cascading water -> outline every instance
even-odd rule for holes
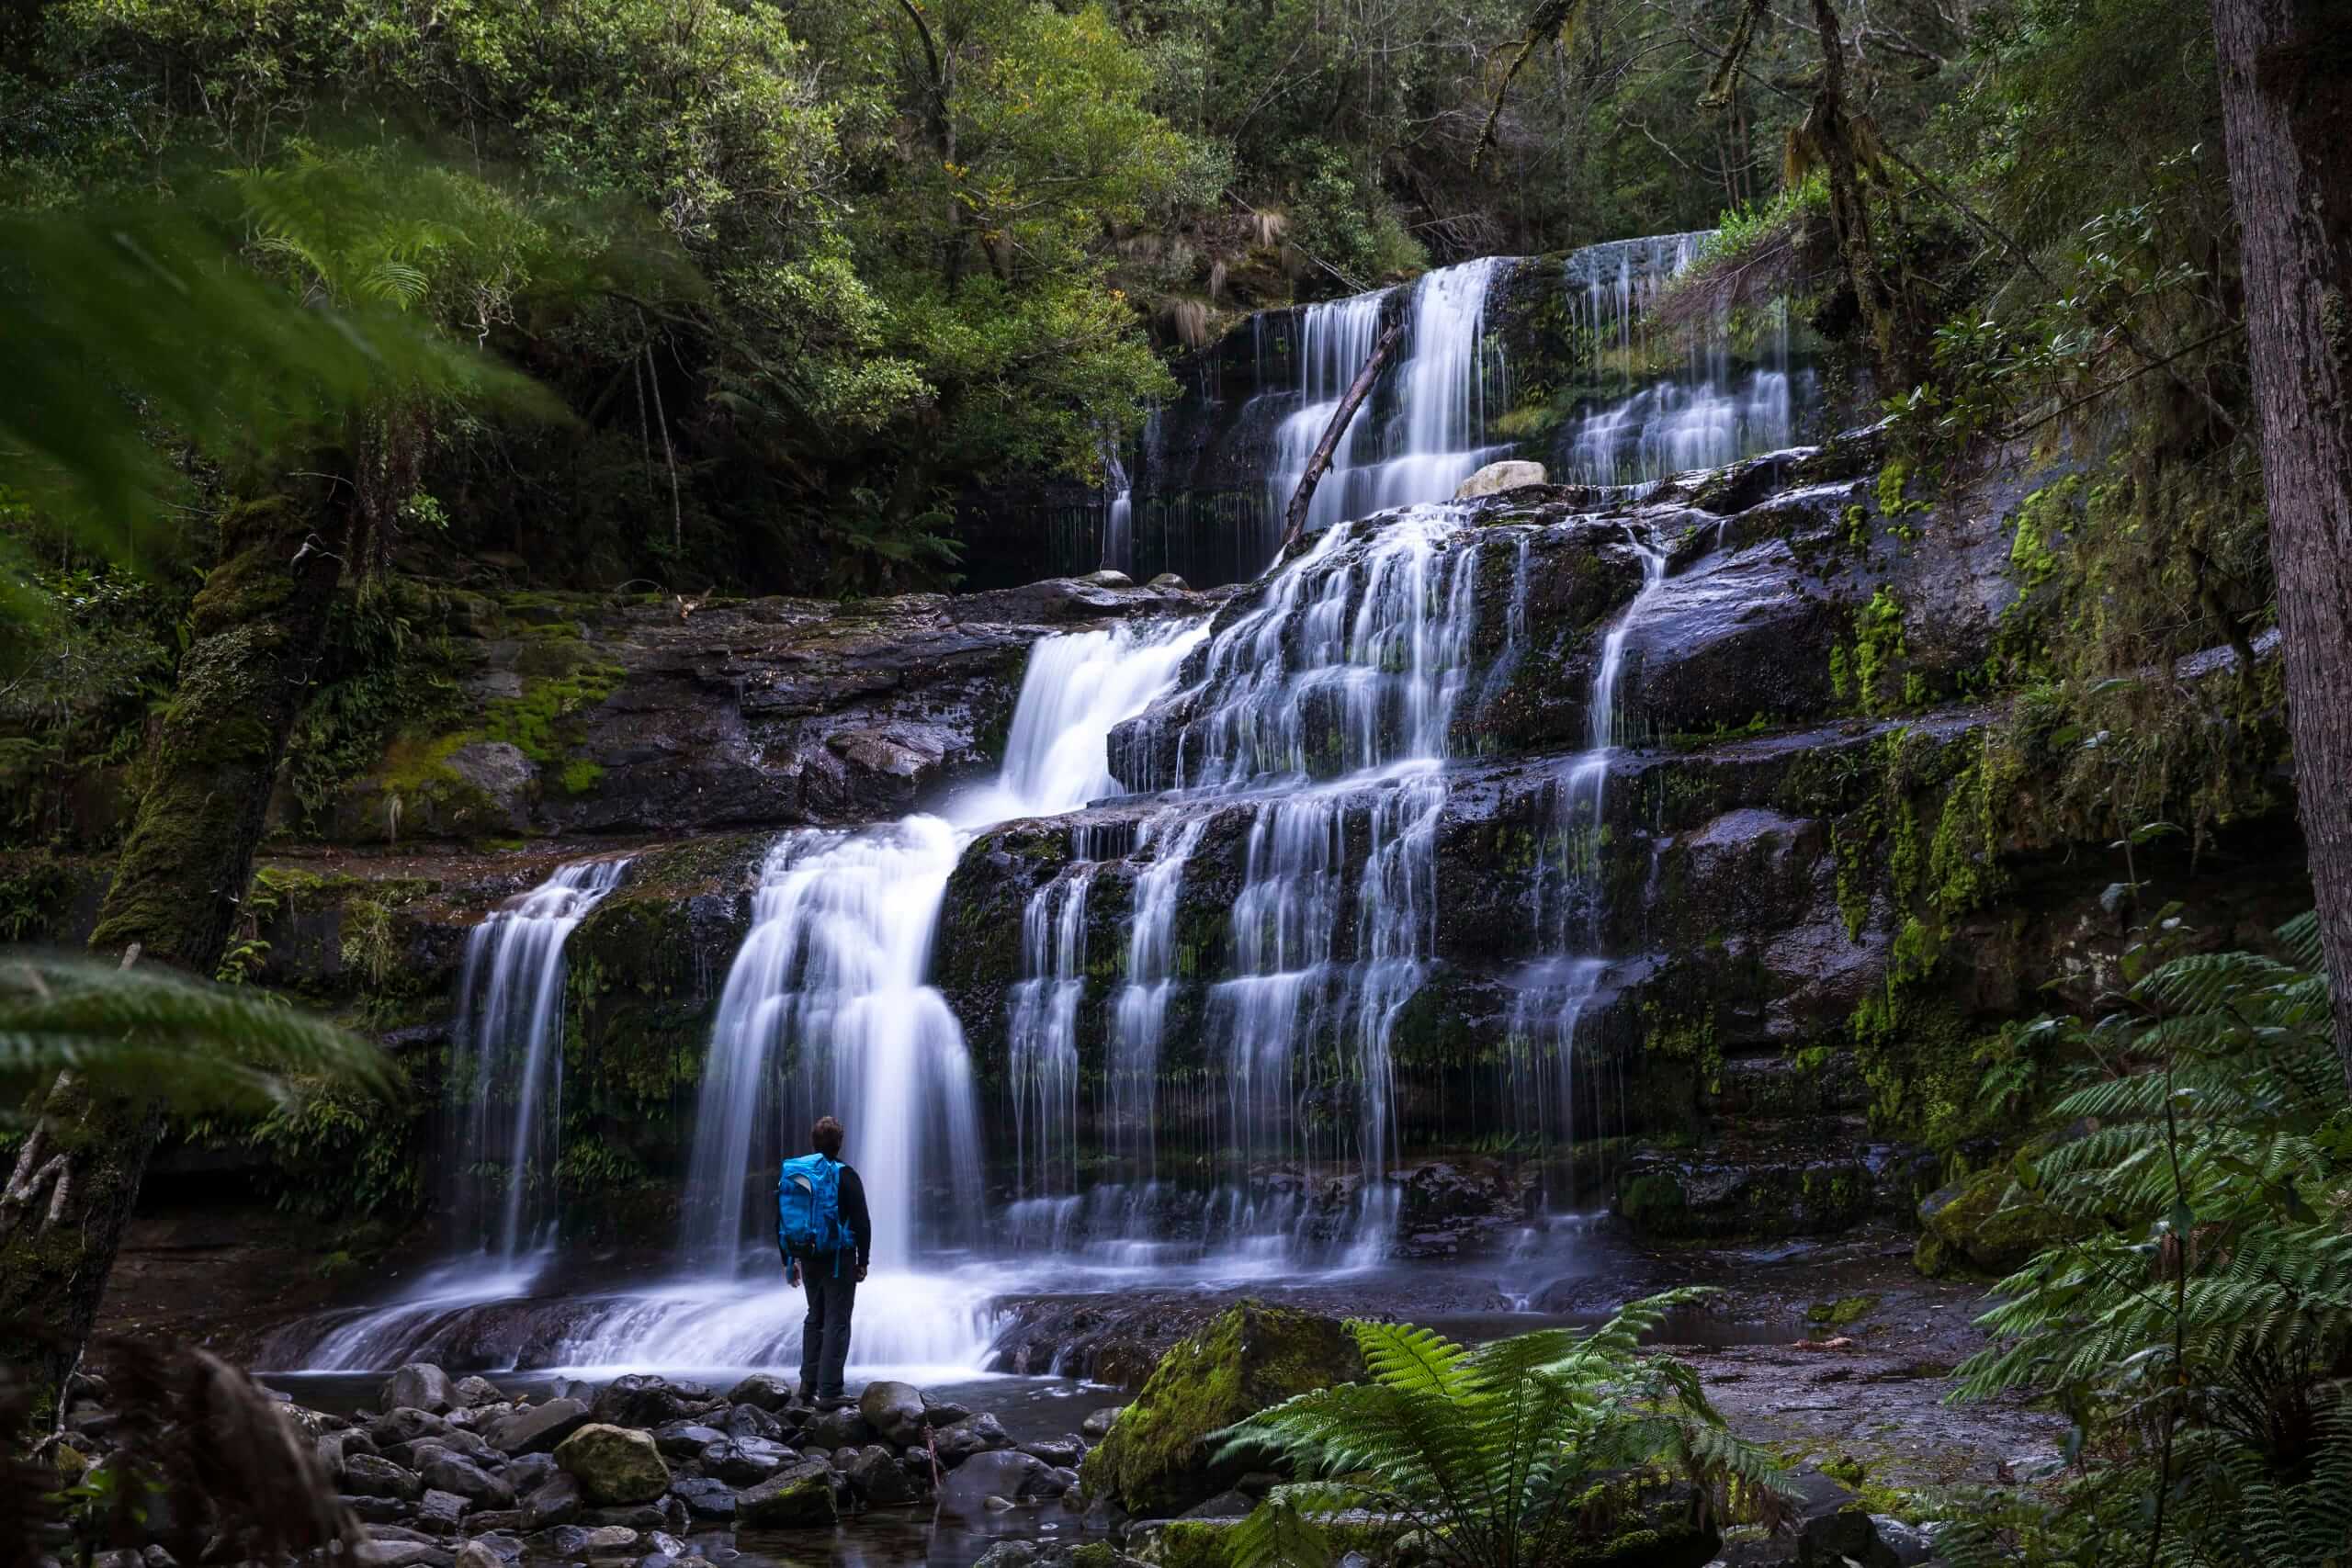
[[[1458,541],[1459,513],[1429,505],[1376,525],[1334,526],[1270,583],[1260,604],[1216,632],[1206,651],[1198,698],[1171,736],[1148,727],[1136,745],[1172,757],[1177,788],[1234,797],[1252,811],[1244,879],[1229,917],[1227,977],[1211,988],[1207,1008],[1225,1068],[1215,1140],[1231,1164],[1206,1219],[1207,1240],[1229,1254],[1256,1249],[1277,1258],[1341,1250],[1362,1261],[1383,1252],[1395,1213],[1385,1174],[1394,1135],[1387,1044],[1396,1011],[1420,987],[1434,939],[1433,836],[1446,794],[1440,773],[1456,702],[1468,678],[1477,548]],[[1304,1189],[1304,1173],[1337,1162],[1355,1166],[1355,1190],[1341,1214]],[[1161,942],[1160,890],[1146,889],[1134,929],[1146,952]],[[1137,964],[1138,984],[1158,987],[1159,970]],[[1306,1115],[1303,1107],[1345,1108],[1347,1113]],[[1157,1021],[1139,995],[1137,1017]]]
[[[628,863],[623,858],[561,866],[545,884],[508,902],[470,932],[460,987],[450,1080],[467,1087],[469,1106],[453,1173],[457,1186],[449,1212],[462,1228],[457,1239],[461,1250],[481,1250],[507,1270],[548,1239],[556,1217],[556,1134],[560,1116],[564,941],[602,898],[618,886]]]
[[[1716,320],[1688,333],[1679,370],[1653,369],[1672,345],[1650,323],[1652,308],[1669,284],[1697,259],[1706,231],[1609,243],[1575,252],[1566,263],[1564,279],[1574,332],[1586,345],[1585,374],[1607,394],[1589,402],[1566,435],[1557,466],[1565,481],[1602,485],[1637,484],[1789,445],[1792,438],[1798,380],[1810,375],[1789,365],[1788,305],[1781,300],[1767,308],[1770,324],[1759,364],[1743,372],[1735,367],[1727,322]]]
[[[1667,557],[1656,540],[1629,525],[1626,539],[1641,564],[1642,586],[1604,636],[1589,688],[1586,748],[1554,785],[1553,819],[1546,853],[1538,865],[1534,919],[1549,953],[1525,969],[1517,981],[1510,1033],[1517,1101],[1531,1133],[1540,1138],[1555,1132],[1563,1147],[1574,1145],[1578,1117],[1577,1048],[1580,1025],[1609,969],[1600,952],[1606,788],[1611,764],[1623,739],[1617,699],[1627,637],[1665,583]],[[1563,1173],[1561,1200],[1574,1201],[1573,1179]]]
[[[1500,391],[1501,362],[1485,340],[1484,317],[1489,288],[1508,260],[1489,257],[1430,272],[1412,286],[1406,306],[1408,339],[1401,364],[1383,376],[1385,396],[1367,399],[1347,426],[1310,503],[1307,525],[1310,531],[1381,509],[1450,499],[1461,479],[1502,449],[1485,445],[1488,390]],[[1274,550],[1291,498],[1346,391],[1374,350],[1387,294],[1374,293],[1305,308],[1298,333],[1298,406],[1276,430],[1260,547],[1264,555]],[[1375,403],[1390,410],[1385,419],[1375,417]]]

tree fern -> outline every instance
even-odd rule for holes
[[[2044,1021],[2097,1067],[2051,1110],[2062,1137],[2035,1159],[2019,1158],[2009,1203],[2046,1209],[2075,1238],[2046,1249],[1997,1286],[1983,1322],[1996,1340],[1959,1368],[1959,1399],[2027,1389],[2051,1393],[2077,1423],[2069,1451],[2080,1457],[2052,1497],[1975,1495],[1965,1503],[1972,1518],[1939,1547],[1955,1561],[2201,1562],[2352,1562],[2352,1422],[2340,1382],[2352,1359],[2352,1118],[2333,1052],[2331,1001],[2316,968],[2315,925],[2305,917],[2278,931],[2279,953],[2178,952],[2185,934],[2168,919],[2126,958],[2129,987],[2098,1021]]]
[[[1350,1515],[1364,1514],[1388,1532],[1413,1535],[1430,1559],[1473,1568],[1525,1568],[1557,1562],[1676,1476],[1695,1483],[1705,1505],[1729,1516],[1778,1517],[1777,1470],[1767,1455],[1727,1432],[1687,1365],[1640,1347],[1671,1310],[1706,1292],[1685,1289],[1632,1303],[1597,1330],[1548,1329],[1467,1349],[1424,1327],[1360,1322],[1350,1325],[1368,1366],[1368,1381],[1304,1393],[1220,1433],[1227,1452],[1249,1450],[1287,1460],[1304,1482],[1274,1490],[1232,1538],[1236,1567],[1329,1562],[1338,1528]]]

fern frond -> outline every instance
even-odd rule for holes
[[[372,1094],[388,1094],[399,1082],[396,1068],[380,1049],[319,1019],[237,988],[216,986],[153,965],[124,969],[94,960],[20,952],[0,954],[0,1083],[20,1091],[62,1070],[73,1070],[101,1089],[163,1100],[177,1109],[264,1111],[296,1099],[300,1080],[332,1080]]]

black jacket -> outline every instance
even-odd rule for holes
[[[854,1242],[857,1266],[864,1267],[869,1262],[872,1239],[872,1224],[862,1182],[854,1169],[844,1162],[840,1171],[838,1194],[841,1215]],[[779,1235],[779,1252],[789,1261]],[[830,1258],[830,1254],[817,1255]]]

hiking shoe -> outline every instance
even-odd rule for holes
[[[817,1409],[828,1412],[856,1407],[860,1401],[842,1393],[820,1398],[817,1402]]]

